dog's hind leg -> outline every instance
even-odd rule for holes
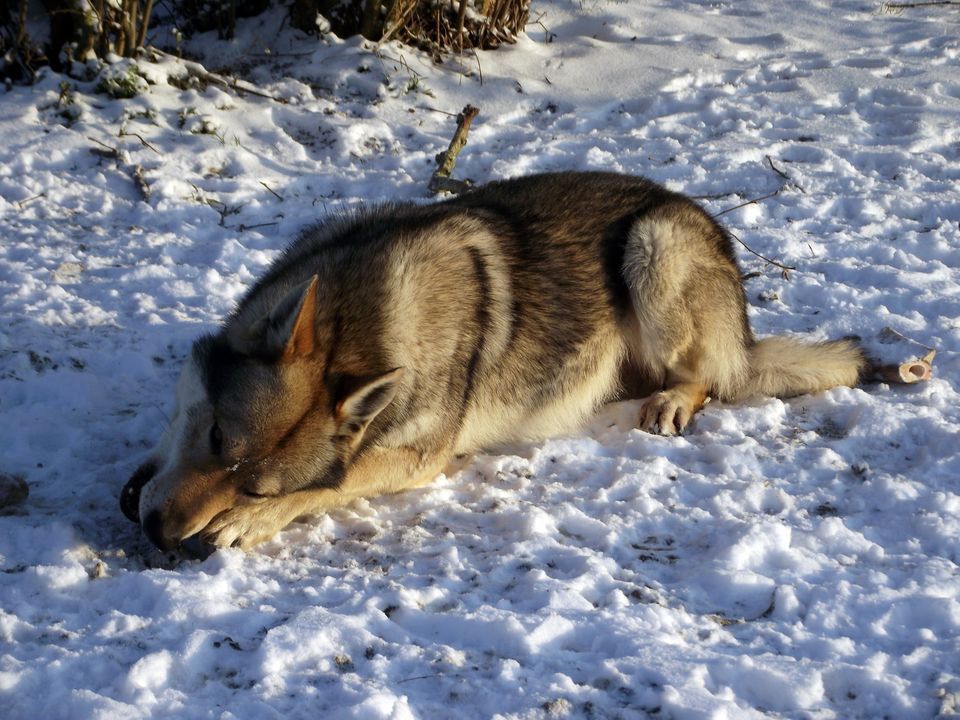
[[[748,349],[753,341],[746,318],[745,299],[737,266],[726,235],[712,219],[693,203],[679,198],[653,209],[636,220],[629,231],[624,253],[623,272],[635,311],[626,328],[632,360],[641,372],[661,387],[640,409],[639,427],[669,435],[681,431],[709,397],[734,397],[748,377]]]

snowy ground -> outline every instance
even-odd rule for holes
[[[288,104],[212,88],[181,90],[165,83],[176,63],[140,64],[152,84],[131,100],[112,100],[90,83],[47,73],[35,87],[0,90],[0,472],[25,477],[31,497],[0,522],[0,718],[756,718],[933,718],[960,714],[960,355],[960,14],[953,7],[882,12],[879,1],[751,0],[622,2],[535,0],[528,34],[515,46],[435,66],[417,51],[390,44],[377,54],[357,40],[309,40],[279,29],[279,16],[244,22],[233,44],[200,37],[189,47],[211,69],[244,67],[249,80]],[[194,336],[212,327],[296,230],[338,209],[389,198],[422,199],[436,154],[452,136],[454,113],[469,101],[482,109],[456,173],[480,181],[551,169],[594,168],[641,173],[705,200],[714,212],[784,187],[776,196],[723,217],[755,251],[797,268],[787,277],[743,249],[752,319],[759,334],[788,331],[827,337],[874,334],[887,324],[939,349],[935,380],[911,389],[877,384],[786,401],[760,399],[739,408],[710,404],[685,437],[661,438],[630,429],[637,402],[612,407],[580,434],[487,457],[423,490],[377,499],[292,527],[255,552],[220,551],[203,561],[161,556],[117,510],[118,491],[164,424],[178,365]],[[138,165],[151,196],[145,202],[132,176]]]

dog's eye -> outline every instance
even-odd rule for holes
[[[209,436],[210,450],[213,455],[220,456],[222,452],[223,442],[223,434],[217,422],[215,421],[210,430]]]

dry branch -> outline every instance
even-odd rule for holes
[[[157,148],[145,140],[142,136],[137,133],[132,133],[122,129],[121,130],[118,137],[124,137],[128,136],[137,138],[144,146],[150,149],[154,152],[159,154]]]
[[[106,144],[88,135],[88,139],[98,144],[101,147],[91,147],[90,152],[103,158],[114,160],[119,168],[122,164],[130,174],[134,183],[141,195],[144,201],[148,201],[150,196],[150,188],[144,176],[144,171],[141,165],[126,162],[129,158],[126,152]]]
[[[171,61],[183,67],[189,76],[194,77],[201,81],[234,91],[239,94],[245,93],[264,98],[286,105],[288,101],[284,98],[277,97],[254,87],[248,83],[235,79],[231,79],[207,70],[200,63],[175,57],[151,46],[143,49],[143,53],[147,54],[151,62],[157,62],[161,58]]]
[[[283,201],[283,197],[267,185],[267,183],[263,181],[259,181],[260,184],[273,195],[279,200]]]
[[[461,193],[470,187],[469,182],[456,180],[451,178],[457,157],[467,142],[467,137],[471,124],[479,112],[479,109],[468,104],[457,116],[457,129],[446,151],[439,153],[436,158],[438,167],[434,172],[429,182],[428,189],[433,195],[442,192]]]
[[[46,192],[42,192],[38,194],[18,202],[18,206],[22,209],[28,204],[33,201],[41,198],[46,196]]]
[[[781,269],[781,274],[784,280],[789,279],[789,272],[797,270],[796,266],[789,266],[776,261],[764,256],[753,249],[734,233],[732,231],[726,230],[730,235],[747,250],[751,253],[765,261],[769,264],[773,265]]]
[[[716,218],[751,204],[757,204],[762,201],[773,197],[777,195],[782,191],[783,187],[781,187],[774,191],[765,195],[749,199],[734,206],[730,207],[718,212],[712,217]]]
[[[751,204],[755,204],[778,195],[790,184],[802,192],[806,191],[794,181],[782,170],[775,165],[770,155],[766,155],[765,158],[771,170],[784,180],[778,189],[765,195],[749,199],[734,206],[724,209],[713,215],[714,219],[718,217]],[[796,266],[789,266],[766,257],[754,250],[734,233],[728,230],[729,234],[749,252],[769,263],[781,269],[781,275],[785,280],[789,279],[789,272],[796,270]],[[725,197],[726,194],[714,197]],[[698,196],[708,198],[712,196]]]
[[[929,0],[924,2],[903,3],[887,2],[882,5],[882,10],[887,11],[891,10],[895,11],[905,9],[935,6],[960,6],[960,1],[956,0]]]
[[[98,156],[112,159],[119,160],[120,154],[119,150],[96,139],[88,136],[88,139],[96,143],[102,147],[98,148],[91,148],[90,151]]]

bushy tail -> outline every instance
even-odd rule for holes
[[[779,397],[786,397],[819,392],[839,385],[854,386],[868,365],[862,351],[854,341],[843,340],[809,343],[782,336],[772,336],[756,342],[750,350],[750,377],[743,389],[743,395],[763,395]]]

